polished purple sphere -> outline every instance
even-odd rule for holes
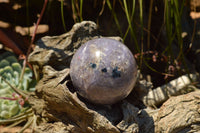
[[[125,45],[118,41],[113,39],[105,38],[97,38],[99,39],[94,39],[87,42],[80,47],[74,55],[71,62],[70,67],[70,75],[74,86],[77,90],[78,94],[79,94],[90,102],[100,104],[112,104],[123,99],[128,96],[128,95],[132,90],[135,84],[137,75],[137,67],[136,62],[131,52]]]

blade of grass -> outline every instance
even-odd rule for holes
[[[183,48],[183,43],[182,34],[181,17],[183,10],[183,8],[185,0],[181,2],[183,2],[180,7],[179,1],[175,0],[169,0],[171,1],[165,0],[165,19],[166,29],[168,41],[168,45],[164,51],[163,52],[163,53],[167,51],[168,51],[168,55],[171,57],[171,61],[173,64],[175,60],[179,61],[181,61],[183,63],[184,67],[185,68],[187,73],[189,73],[189,69],[188,68],[184,57]],[[178,57],[177,55],[176,60],[174,57],[172,49],[172,43],[176,41],[177,45],[178,43],[179,50]],[[181,74],[181,72],[178,73]]]
[[[171,16],[169,4],[168,0],[165,0],[165,13],[164,11],[165,15],[164,13],[165,19],[166,20],[164,20],[166,25],[166,29],[168,41],[168,45],[170,48],[171,44],[171,40],[172,32],[171,34],[172,29],[171,25],[171,21],[170,14]]]
[[[133,2],[132,5],[132,10],[130,19],[131,21],[132,22],[135,11],[135,0],[131,1]],[[128,35],[128,33],[131,27],[129,26],[131,25],[129,25],[123,38],[123,40],[125,40],[127,35]]]
[[[166,27],[166,31],[168,43],[167,47],[165,49],[162,53],[162,54],[166,54],[164,53],[167,52],[169,57],[170,55],[173,59],[174,57],[172,51],[172,43],[175,37],[175,34],[173,34],[173,24],[172,19],[173,21],[173,16],[172,12],[173,14],[173,9],[171,5],[172,2],[167,0],[163,1],[165,2],[164,17],[164,22]]]
[[[180,14],[182,15],[185,3],[186,3],[186,0],[182,0],[182,2],[180,10]]]
[[[181,34],[182,33],[181,20],[179,9],[179,5],[178,1],[175,0],[174,3],[175,10],[174,13],[175,25],[176,29],[175,27],[176,35],[178,40],[179,50],[180,48],[179,56],[178,54],[177,61],[183,54],[183,42]]]
[[[118,30],[120,33],[121,38],[123,36],[121,28],[118,20],[116,14],[111,5],[110,0],[106,0],[106,2],[114,18],[114,20],[118,29]]]
[[[63,27],[65,31],[66,32],[67,32],[64,18],[64,9],[63,11],[64,4],[63,0],[61,0],[61,16]]]
[[[82,22],[81,21],[80,8],[78,0],[75,0],[74,5],[75,3],[75,10],[76,8],[78,22]],[[80,1],[81,0],[79,0],[79,1]]]
[[[140,17],[141,31],[141,53],[143,53],[143,0],[139,0],[140,12]],[[142,65],[143,55],[143,54],[141,54],[140,59],[140,69]]]
[[[98,16],[101,16],[104,10],[106,0],[103,0],[102,3],[102,7],[101,11],[100,11]]]
[[[76,19],[76,13],[74,4],[74,0],[71,1],[72,7],[72,16],[74,20],[75,24],[77,22]]]
[[[78,22],[79,22],[78,15],[77,10],[76,12],[76,8],[75,1],[74,0],[70,1],[73,3],[71,3],[72,5],[72,9],[73,15],[72,15],[75,23]]]
[[[174,0],[175,11],[174,12],[175,20],[175,24],[176,28],[175,28],[178,41],[179,48],[180,50],[179,54],[177,58],[177,60],[181,60],[182,61],[187,73],[189,74],[189,72],[190,74],[189,69],[187,65],[184,57],[183,48],[183,41],[181,33],[182,34],[181,18],[182,13],[182,9],[183,7],[180,8],[180,12],[179,9],[179,5],[178,1]],[[181,6],[184,6],[183,2]]]
[[[150,36],[151,31],[150,33],[151,29],[151,24],[152,12],[153,4],[153,0],[150,0],[149,13],[148,17],[149,15],[148,20],[148,29],[149,33],[148,31],[147,42],[147,48],[149,51],[150,47],[150,38],[151,34]]]
[[[128,9],[127,8],[127,4],[126,0],[123,0],[125,11],[126,17],[130,28],[131,34],[134,40],[136,47],[137,52],[140,53],[140,49],[138,43],[136,35],[133,29],[129,15]],[[136,0],[132,0],[134,1]]]
[[[141,41],[143,41],[143,0],[139,0],[140,12],[140,16],[141,30]]]
[[[101,11],[100,11],[96,20],[96,24],[99,25],[99,17],[103,14],[105,6],[106,0],[103,0],[102,2],[102,6]]]
[[[83,4],[83,0],[80,0],[80,21],[83,21],[82,12]]]

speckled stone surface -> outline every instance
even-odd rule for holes
[[[112,39],[106,38],[97,38],[99,39],[94,39],[87,42],[79,48],[73,57],[70,66],[70,75],[74,86],[79,94],[86,99],[93,103],[102,104],[112,104],[117,102],[123,99],[130,93],[134,86],[136,81],[137,71],[137,66],[134,57],[130,51],[125,45],[118,41]]]

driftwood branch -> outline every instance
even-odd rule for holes
[[[57,132],[88,133],[118,133],[122,132],[131,133],[139,132],[144,133],[153,133],[168,132],[172,133],[181,132],[195,132],[200,130],[200,112],[199,108],[200,98],[200,91],[196,91],[183,95],[179,95],[179,92],[192,83],[188,76],[189,75],[184,75],[179,78],[172,81],[165,85],[149,91],[146,89],[145,85],[150,88],[152,85],[144,82],[139,82],[132,93],[125,99],[120,102],[113,105],[96,105],[89,103],[77,95],[70,80],[69,71],[69,66],[71,58],[79,46],[90,39],[100,37],[97,33],[97,27],[95,23],[89,21],[85,21],[75,25],[70,32],[67,33],[60,36],[50,37],[45,37],[41,39],[36,47],[29,57],[29,61],[41,71],[43,75],[43,77],[36,86],[36,92],[30,96],[29,101],[35,114],[40,117],[45,121],[37,126],[34,130],[37,132],[47,133],[51,132],[53,133]],[[137,107],[134,102],[142,99],[141,105],[145,103],[148,106],[161,105],[161,108],[156,109],[141,107],[138,103]],[[191,73],[190,77],[194,81],[198,80],[197,75]]]
[[[168,99],[170,98],[168,97],[180,95],[183,91],[188,89],[188,86],[192,84],[193,82],[197,82],[198,77],[197,74],[193,74],[187,75],[189,74],[185,75],[184,75],[178,78],[173,80],[166,84],[160,87],[158,87],[154,89],[149,90],[149,92],[143,97],[142,101],[143,101],[145,105],[150,106],[156,106],[160,105]]]

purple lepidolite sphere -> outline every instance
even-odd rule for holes
[[[136,62],[130,50],[123,44],[119,41],[107,38],[97,38],[99,39],[94,39],[87,42],[80,47],[75,54],[72,59],[70,66],[70,75],[74,86],[77,90],[78,94],[79,94],[86,99],[93,103],[102,104],[112,104],[116,102],[125,98],[132,90],[134,86],[136,81],[137,71],[137,67]]]

